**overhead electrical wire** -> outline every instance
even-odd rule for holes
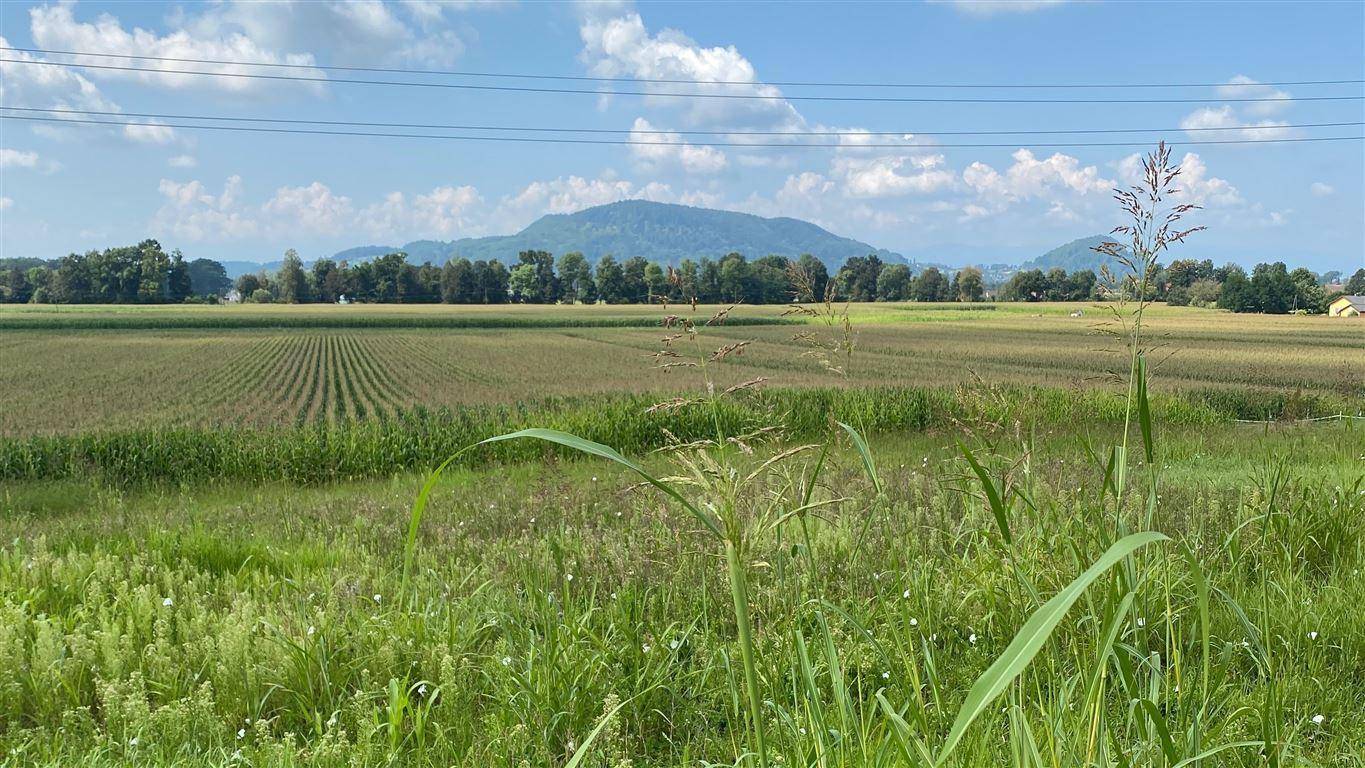
[[[302,70],[431,75],[477,78],[623,83],[803,87],[957,89],[1095,89],[1194,88],[1251,86],[1276,87],[1361,84],[1364,79],[1293,80],[1246,83],[1000,83],[943,83],[840,81],[788,81],[726,80],[722,81],[678,78],[656,78],[516,73],[429,69],[260,62],[77,51],[0,46],[0,51],[47,55],[80,56],[101,58],[232,66],[244,66]]]
[[[581,88],[560,88],[462,83],[314,77],[307,76],[137,67],[107,64],[90,64],[9,58],[0,58],[2,63],[131,72],[153,75],[181,75],[273,81],[450,89],[489,92],[590,95],[595,96],[626,96],[738,100],[884,103],[1031,104],[1171,104],[1194,103],[1271,103],[1365,101],[1365,95],[1352,95],[1212,98],[1158,98],[1136,99],[1098,98],[1033,99],[1021,98],[977,98],[813,95],[760,94],[752,93],[703,93],[695,92],[604,90]]]
[[[883,149],[887,148],[908,149],[915,145],[897,144],[861,144],[851,145],[828,143],[662,142],[623,140],[399,133],[213,125],[196,125],[48,117],[33,115],[0,114],[0,120],[34,121],[57,124],[149,127],[228,132],[340,136],[524,143],[594,145],[765,148]],[[1177,146],[1275,144],[1365,140],[1365,136],[1333,136],[1329,137],[1297,137],[1270,139],[1202,140],[1168,143]],[[1138,147],[1147,146],[1149,142],[1046,142],[1026,144],[1036,148]],[[964,148],[1018,148],[1020,142],[1006,143],[961,143],[922,145],[924,149]]]
[[[607,128],[576,128],[533,126],[505,126],[423,123],[404,123],[231,116],[221,116],[48,108],[17,107],[0,105],[0,109],[21,112],[171,120],[183,120],[372,128],[459,130],[533,133],[686,136],[843,137],[892,136],[1075,135],[1102,134],[1212,132],[1244,130],[1253,131],[1270,131],[1365,126],[1365,121],[1283,124],[1265,126],[1164,128],[980,130],[926,131],[913,130],[891,131],[854,130],[836,131],[776,131]]]

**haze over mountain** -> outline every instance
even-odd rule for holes
[[[463,239],[447,242],[425,240],[411,242],[397,249],[385,246],[362,246],[337,253],[335,259],[369,258],[402,249],[413,262],[443,263],[453,256],[515,263],[521,250],[545,250],[557,255],[578,250],[592,261],[610,253],[620,259],[640,256],[654,262],[675,264],[685,258],[718,257],[736,251],[751,259],[767,255],[798,256],[809,252],[834,270],[850,257],[875,253],[885,261],[904,263],[900,254],[832,233],[812,223],[792,218],[767,218],[745,213],[639,200],[628,200],[588,208],[574,213],[545,215],[514,235]]]
[[[908,256],[835,234],[807,221],[786,217],[768,218],[744,213],[638,200],[630,200],[587,208],[574,213],[545,215],[516,234],[444,241],[418,240],[401,245],[365,245],[339,251],[333,260],[364,261],[397,251],[406,253],[410,262],[442,264],[452,258],[495,260],[512,265],[523,250],[545,250],[557,255],[574,251],[583,252],[592,263],[608,253],[622,259],[639,256],[658,263],[676,264],[683,259],[717,258],[734,251],[752,259],[771,254],[795,257],[808,252],[822,260],[833,273],[850,257],[875,254],[888,263],[907,263],[915,271],[931,265],[949,269],[973,263],[982,266],[990,279],[1005,279],[1022,259],[1019,269],[1096,269],[1108,260],[1090,248],[1107,238],[1098,235],[1073,241],[1030,259],[1027,248],[993,249],[976,246],[949,246],[921,249]],[[231,278],[254,271],[279,269],[280,262],[223,261],[224,266]]]

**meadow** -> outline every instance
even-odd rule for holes
[[[782,316],[780,308],[738,308],[724,325],[690,324],[688,308],[214,307],[0,311],[0,660],[0,766],[746,766],[1365,766],[1365,536],[1365,421],[1296,419],[1361,412],[1365,349],[1358,325],[1311,317],[1261,317],[1155,306],[1146,313],[1154,346],[1138,357],[1094,330],[1102,310],[1064,305],[928,307],[878,304],[850,307],[852,354],[837,318]]]

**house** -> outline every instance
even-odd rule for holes
[[[1355,295],[1343,295],[1329,304],[1327,315],[1333,317],[1358,317],[1365,316],[1365,296]]]

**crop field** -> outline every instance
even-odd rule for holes
[[[668,313],[691,314],[687,308],[629,307],[252,307],[0,309],[0,435],[19,436],[152,426],[233,425],[265,426],[392,416],[408,410],[524,402],[556,397],[677,390],[679,376],[651,366],[664,331],[657,324]],[[863,305],[852,308],[858,347],[847,378],[814,366],[796,335],[809,327],[781,315],[781,307],[740,307],[714,335],[729,342],[754,342],[718,374],[725,386],[763,376],[778,386],[952,386],[972,379],[1063,387],[1105,387],[1122,361],[1112,340],[1095,332],[1106,313],[1091,307],[1082,319],[1068,316],[1076,305],[1008,305],[959,308],[949,305]],[[1151,332],[1168,346],[1153,353],[1153,380],[1168,390],[1235,387],[1278,393],[1305,392],[1358,402],[1365,387],[1365,334],[1358,323],[1319,317],[1260,317],[1194,309],[1157,309],[1149,315]],[[696,313],[707,318],[716,308],[702,307]]]
[[[1144,319],[1151,348],[1141,355],[1095,330],[1103,310],[1065,305],[936,306],[879,304],[851,306],[852,353],[837,318],[783,316],[780,307],[738,307],[724,325],[702,325],[717,309],[643,307],[197,307],[0,309],[0,766],[624,768],[1365,767],[1365,419],[1365,324],[1314,317],[1264,317],[1152,306]]]

